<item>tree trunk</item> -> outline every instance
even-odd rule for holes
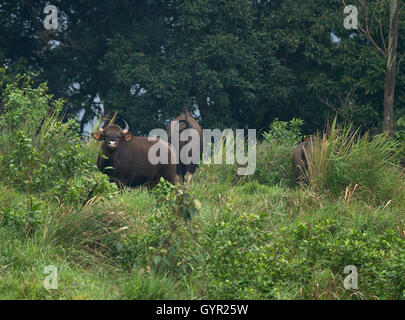
[[[397,51],[398,29],[399,3],[399,0],[390,0],[390,17],[389,34],[388,51],[387,58],[386,75],[384,93],[384,108],[383,131],[388,131],[391,136],[393,136],[394,110],[393,112],[394,100],[395,85],[396,71],[396,59]]]

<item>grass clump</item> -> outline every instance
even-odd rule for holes
[[[352,130],[351,126],[338,126],[335,119],[328,130],[323,135],[317,134],[310,150],[307,174],[310,186],[317,192],[328,194],[334,197],[342,196],[346,198],[354,196],[370,202],[385,205],[389,201],[403,201],[403,195],[405,191],[403,182],[398,177],[399,146],[397,141],[391,138],[386,134],[381,134],[371,138],[366,134],[361,136],[357,130]]]

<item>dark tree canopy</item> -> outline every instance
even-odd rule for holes
[[[160,0],[117,1],[113,0],[69,1],[56,0],[51,3],[58,8],[59,30],[45,30],[43,22],[46,15],[43,11],[50,1],[33,1],[13,0],[0,3],[0,61],[13,74],[36,70],[40,71],[39,81],[46,81],[53,95],[67,99],[66,112],[71,115],[85,109],[83,124],[91,119],[103,104],[105,112],[119,111],[119,117],[127,120],[134,133],[145,134],[153,128],[163,127],[186,106],[193,111],[204,127],[231,127],[264,129],[275,117],[285,121],[297,116],[305,121],[304,132],[311,133],[323,127],[326,119],[337,113],[341,120],[349,120],[367,130],[380,131],[382,124],[386,58],[375,48],[387,46],[389,27],[389,0],[353,1],[349,4],[367,8],[367,12],[359,10],[359,25],[367,28],[370,38],[359,30],[348,30],[343,27],[344,13],[344,1],[338,0],[250,0]],[[394,108],[396,118],[404,115],[405,95],[404,57],[405,51],[405,8],[399,11],[397,69]]]

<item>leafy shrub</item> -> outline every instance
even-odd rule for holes
[[[276,119],[270,126],[270,130],[264,133],[264,141],[257,146],[257,159],[256,172],[248,179],[256,179],[259,183],[271,185],[281,184],[288,185],[293,185],[294,182],[292,170],[291,159],[292,153],[300,140],[300,128],[304,122],[300,119],[294,119],[288,122],[283,122]]]
[[[116,187],[108,182],[107,177],[98,172],[95,166],[94,154],[84,146],[78,132],[78,124],[72,119],[63,124],[61,112],[62,100],[54,102],[51,96],[47,94],[45,85],[35,86],[29,75],[18,77],[16,82],[7,86],[3,93],[3,98],[6,112],[0,117],[0,125],[4,128],[0,137],[0,179],[5,183],[31,194],[35,192],[48,192],[50,195],[69,202],[80,202],[86,200],[90,190],[94,188],[95,194],[102,192],[108,193],[116,191]]]
[[[162,177],[161,176],[159,183],[153,188],[151,192],[155,195],[157,199],[162,200],[166,199],[166,198],[175,188],[175,186],[173,185]]]
[[[345,265],[356,265],[359,275],[359,296],[377,296],[383,299],[403,299],[405,295],[405,280],[403,276],[405,269],[403,262],[405,258],[405,241],[397,236],[397,232],[389,229],[379,236],[368,231],[361,232],[354,229],[344,229],[335,220],[328,219],[312,226],[298,222],[292,230],[285,228],[282,243],[278,244],[288,249],[289,261],[294,255],[298,261],[302,261],[302,266],[290,271],[300,275],[297,280],[305,286],[304,298],[317,298],[315,287],[319,282],[313,283],[308,271],[315,267],[322,270],[330,270],[338,280],[334,290],[341,293],[343,299],[352,293],[342,287],[343,280],[346,276],[343,272]]]
[[[14,232],[15,235],[20,236],[24,236],[28,234],[33,234],[40,226],[45,221],[46,217],[47,211],[43,202],[31,196],[27,200],[26,197],[23,201],[19,201],[16,203],[12,203],[13,201],[6,203],[4,199],[0,199],[0,227],[9,229]],[[9,189],[6,192],[11,196],[16,196],[15,190]]]
[[[122,264],[131,269],[136,266],[153,270],[159,272],[177,274],[185,274],[191,269],[188,263],[189,257],[186,253],[189,251],[188,246],[194,245],[190,239],[193,235],[191,228],[185,223],[184,219],[170,212],[157,211],[148,215],[146,219],[146,227],[140,228],[134,228],[133,232],[117,245],[118,253],[118,257]]]
[[[59,114],[62,108],[63,103],[63,99],[53,100],[51,95],[47,93],[47,87],[45,83],[40,84],[35,87],[34,78],[39,74],[33,73],[29,74],[17,75],[14,82],[7,84],[2,93],[2,101],[4,104],[3,109],[4,113],[1,118],[2,126],[11,127],[15,129],[30,128],[38,128],[43,120],[51,113]]]
[[[313,224],[298,222],[272,233],[266,230],[266,215],[246,214],[236,215],[229,211],[224,213],[214,224],[210,224],[203,232],[200,251],[205,253],[195,271],[202,283],[204,294],[212,298],[239,299],[340,299],[370,297],[379,297],[383,299],[403,299],[405,292],[405,280],[403,276],[405,269],[403,262],[405,258],[405,241],[397,236],[397,232],[388,230],[379,235],[375,234],[370,231],[361,231],[351,228],[346,228],[335,220],[329,219]],[[343,285],[344,269],[346,265],[355,265],[359,273],[359,287],[357,291],[346,290]]]
[[[120,260],[126,265],[130,267],[135,263],[142,266],[152,268],[158,271],[170,272],[176,274],[189,272],[189,266],[188,262],[189,256],[188,252],[196,245],[192,240],[196,231],[193,226],[189,221],[192,216],[196,215],[201,205],[191,191],[187,190],[187,187],[180,185],[173,186],[162,178],[157,186],[153,189],[152,193],[159,199],[160,209],[152,212],[147,217],[144,225],[137,228],[124,240],[118,244],[118,251]]]
[[[259,252],[261,248],[272,235],[263,231],[264,221],[265,215],[260,216],[250,213],[234,214],[228,206],[216,222],[211,222],[202,232],[200,255],[200,261],[196,267],[196,274],[204,285],[204,290],[209,297],[215,299],[219,298],[224,299],[256,299],[265,296],[269,298],[274,297],[271,292],[272,290],[272,283],[271,274],[267,272],[266,267],[267,263],[265,256],[260,256]]]
[[[159,197],[159,199],[165,203],[173,213],[183,217],[185,220],[189,220],[193,216],[197,214],[201,204],[199,200],[195,198],[194,194],[184,185],[172,185],[167,181],[163,178],[160,178],[160,182],[156,185],[152,192]]]
[[[280,121],[276,118],[272,123],[268,132],[264,132],[263,135],[266,141],[272,143],[276,142],[280,144],[295,145],[300,139],[300,128],[303,124],[303,120],[295,118],[288,122]]]

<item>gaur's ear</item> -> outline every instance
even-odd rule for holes
[[[102,134],[103,133],[98,132],[94,132],[96,133],[93,133],[93,137],[97,140],[99,141],[104,140],[104,138]]]
[[[128,132],[128,133],[125,134],[123,138],[124,141],[128,142],[132,140],[132,134]]]

